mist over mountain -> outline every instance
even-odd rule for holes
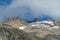
[[[28,21],[31,21],[35,18],[39,18],[40,20],[44,20],[52,18],[53,19],[57,21],[60,21],[60,14],[59,16],[60,12],[60,7],[59,3],[60,5],[59,0],[44,0],[46,1],[42,0],[0,0],[0,19],[1,21],[8,17],[18,16]],[[42,14],[44,15],[41,15]],[[41,16],[42,16],[42,17],[41,18]]]

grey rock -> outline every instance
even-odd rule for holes
[[[39,40],[41,39],[29,33],[27,33],[19,29],[15,29],[10,27],[11,26],[1,25],[0,28],[0,40]]]

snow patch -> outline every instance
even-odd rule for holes
[[[18,28],[22,30],[25,29],[24,25],[23,27],[20,27]]]
[[[58,26],[54,26],[49,28],[50,30],[53,29],[58,29],[60,27]]]

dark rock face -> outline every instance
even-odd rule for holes
[[[33,21],[35,22],[40,21],[38,18],[35,18]]]
[[[21,34],[17,33],[19,32],[17,29],[13,29],[5,28],[0,28],[0,36],[2,39],[3,40],[23,40],[24,39],[24,35],[23,32],[21,31],[19,31],[23,33],[19,33]],[[22,36],[23,34],[23,38]]]

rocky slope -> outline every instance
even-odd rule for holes
[[[4,25],[0,25],[0,40],[39,40],[41,39],[29,33],[27,33],[19,29],[11,28],[10,26]]]
[[[59,26],[59,27],[58,29],[50,29],[52,30],[48,29],[51,27],[45,28],[44,25],[40,25],[35,27],[33,27],[30,25],[29,24],[31,23],[26,23],[25,21],[20,19],[17,17],[15,18],[11,18],[13,19],[8,18],[6,21],[2,22],[0,22],[0,40],[60,40],[60,28],[59,24],[60,26],[60,23],[56,22],[53,23],[58,26]],[[21,27],[24,26],[26,28],[24,30],[20,30],[19,27]],[[35,21],[36,21],[36,20],[35,19]],[[51,20],[50,19],[50,21],[51,21]],[[53,22],[53,21],[52,20],[52,22]]]

